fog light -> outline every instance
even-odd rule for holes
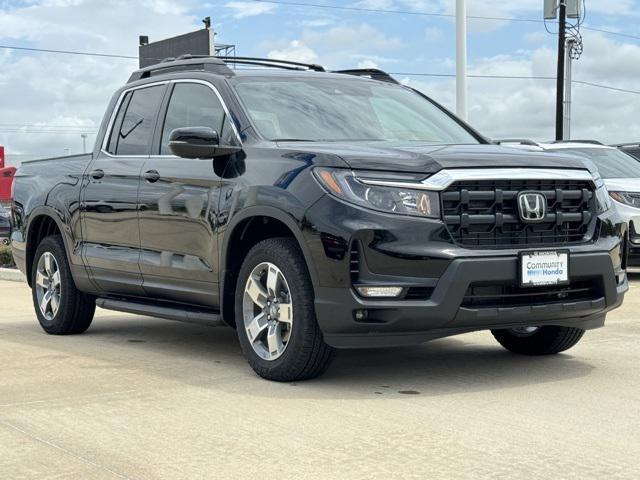
[[[387,298],[398,297],[402,293],[403,289],[402,287],[393,287],[371,286],[360,286],[356,288],[359,294],[364,297],[370,297]]]
[[[356,321],[363,321],[367,320],[368,316],[368,314],[367,310],[356,310],[354,313],[354,317]]]

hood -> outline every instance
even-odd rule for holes
[[[634,179],[617,178],[613,179],[604,179],[605,185],[609,191],[630,192],[640,193],[640,179]]]
[[[593,170],[590,166],[578,158],[540,151],[533,152],[490,144],[464,145],[432,145],[415,142],[408,143],[386,142],[352,142],[348,143],[334,142],[280,142],[279,147],[302,153],[338,156],[351,168],[363,170],[382,170],[400,172],[433,174],[442,169],[461,168],[511,168],[526,167],[537,168],[582,169]]]

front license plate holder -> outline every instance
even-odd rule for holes
[[[570,277],[569,268],[570,254],[568,250],[553,250],[551,251],[533,251],[521,252],[519,256],[519,278],[521,287],[534,287],[568,285],[570,284]]]

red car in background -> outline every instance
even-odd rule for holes
[[[16,170],[15,167],[5,167],[4,147],[0,145],[0,244],[7,244],[10,233],[9,208],[9,203],[11,199],[11,195],[12,185]]]
[[[4,147],[0,145],[0,203],[6,203],[10,202],[11,196],[11,188],[16,171],[15,167],[5,167]]]

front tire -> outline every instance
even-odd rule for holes
[[[56,335],[79,334],[86,331],[92,322],[96,307],[94,298],[81,292],[76,287],[72,277],[66,254],[64,243],[60,235],[46,237],[39,245],[35,255],[31,274],[32,296],[36,313],[41,326],[46,333]]]
[[[334,357],[334,350],[324,342],[322,334],[316,320],[314,305],[314,292],[304,259],[296,242],[289,238],[273,238],[258,243],[249,251],[240,270],[235,298],[236,323],[239,340],[244,354],[254,371],[263,378],[276,381],[286,382],[310,379],[321,375],[328,367]]]
[[[541,327],[526,327],[514,329],[510,329],[492,330],[492,334],[501,345],[506,349],[514,353],[534,356],[556,354],[568,350],[577,344],[585,333],[585,330],[571,327],[553,326],[543,326]]]

